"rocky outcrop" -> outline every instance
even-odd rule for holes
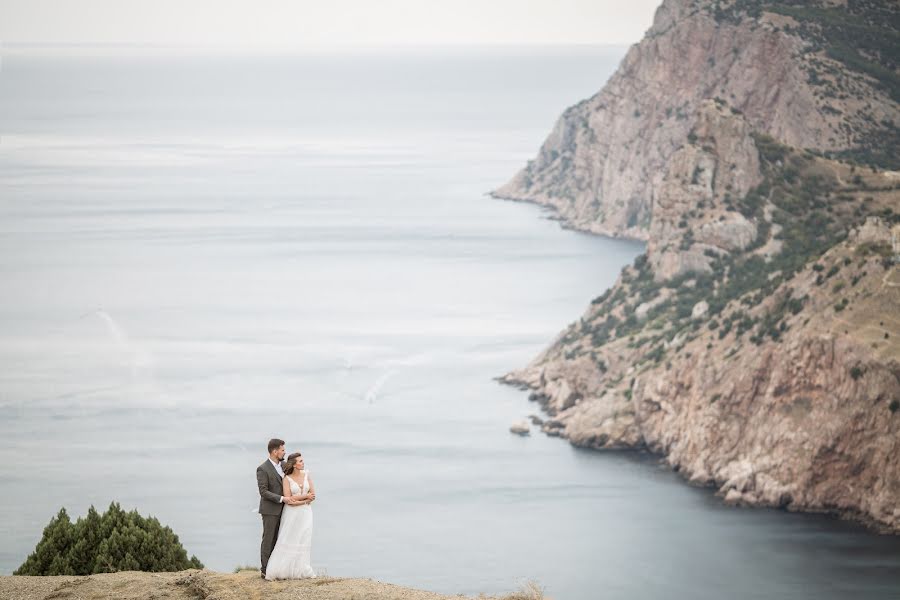
[[[682,146],[671,156],[657,190],[647,252],[657,280],[668,279],[690,272],[710,272],[711,258],[721,253],[746,249],[757,237],[756,226],[739,212],[727,210],[724,200],[725,196],[743,197],[762,180],[757,149],[751,135],[751,127],[745,119],[732,113],[723,103],[708,100],[700,104],[691,134],[693,141]],[[693,243],[688,249],[680,246],[689,224]]]
[[[714,334],[699,335],[673,357],[671,369],[653,369],[635,378],[630,390],[635,417],[647,448],[665,455],[667,462],[697,483],[714,485],[727,501],[784,507],[797,510],[836,511],[900,532],[900,415],[895,404],[900,398],[900,347],[884,335],[900,335],[896,323],[883,323],[887,315],[900,315],[900,291],[881,287],[885,272],[876,259],[859,265],[862,270],[836,279],[830,286],[843,282],[845,287],[862,272],[866,273],[853,287],[848,308],[835,315],[833,294],[815,288],[816,272],[810,268],[776,290],[771,301],[789,293],[809,297],[805,309],[785,320],[786,331],[776,343],[733,345],[731,356],[719,357],[722,347]],[[851,245],[840,244],[822,257],[821,264],[832,266],[855,258]],[[760,311],[764,315],[771,307],[763,304]]]
[[[792,510],[832,512],[861,520],[883,530],[900,532],[900,320],[900,270],[883,257],[890,240],[888,224],[872,217],[846,239],[772,290],[758,305],[748,307],[737,298],[710,318],[708,301],[693,303],[684,324],[673,320],[661,326],[662,336],[678,331],[659,346],[661,359],[650,359],[655,331],[642,322],[634,333],[616,336],[599,346],[592,343],[595,322],[626,313],[631,294],[609,312],[603,304],[596,305],[527,368],[507,375],[505,381],[526,384],[552,417],[542,428],[575,444],[600,449],[645,448],[660,455],[694,484],[714,486],[727,502],[782,507]],[[769,321],[779,332],[776,339],[748,340],[748,334]],[[633,268],[628,267],[612,289],[627,291]],[[740,336],[736,330],[746,321],[754,325]],[[742,312],[741,320],[722,317]],[[833,270],[826,283],[816,283]],[[665,323],[668,312],[655,317]]]
[[[617,73],[599,94],[567,111],[536,158],[496,195],[552,205],[574,226],[596,232],[647,238],[647,250],[526,368],[506,375],[503,381],[526,387],[550,416],[540,429],[577,445],[599,449],[642,448],[656,453],[694,484],[714,487],[725,502],[831,513],[863,521],[879,530],[900,533],[900,253],[900,172],[875,168],[840,161],[872,128],[869,115],[881,114],[890,130],[899,110],[896,101],[865,74],[835,67],[831,79],[857,82],[856,91],[827,101],[842,103],[838,112],[826,108],[809,67],[821,59],[790,15],[763,10],[774,3],[665,1],[645,39],[631,50]],[[764,7],[755,17],[737,10],[751,4]],[[813,15],[846,8],[834,1]],[[807,12],[783,9],[803,21]]]
[[[852,151],[888,134],[896,146],[900,111],[887,90],[868,74],[847,69],[817,40],[809,37],[822,29],[792,16],[777,2],[706,2],[694,0],[665,0],[656,12],[654,23],[642,41],[630,49],[615,73],[600,93],[565,110],[536,156],[514,179],[492,192],[497,197],[538,203],[555,209],[567,225],[589,232],[652,240],[651,223],[666,168],[693,126],[693,117],[704,101],[717,97],[743,113],[750,127],[792,146],[827,151]],[[822,3],[831,10],[840,9],[841,2]],[[742,223],[732,225],[745,237],[748,232]],[[743,4],[752,5],[746,13],[740,11]]]

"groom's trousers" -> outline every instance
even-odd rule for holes
[[[275,515],[268,515],[261,515],[263,522],[263,531],[261,545],[261,573],[264,575],[266,571],[268,561],[276,543],[281,518],[281,514]]]

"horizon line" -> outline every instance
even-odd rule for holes
[[[370,42],[286,45],[282,44],[260,45],[196,44],[141,42],[0,42],[0,57],[30,56],[65,57],[68,53],[72,58],[93,56],[100,57],[113,55],[138,57],[167,56],[271,56],[349,54],[364,52],[384,53],[418,51],[427,52],[456,52],[461,53],[482,51],[486,52],[537,51],[552,53],[589,50],[622,53],[633,44],[605,43],[553,43],[543,42],[523,43],[505,42],[483,43],[462,43],[404,42],[388,43]]]
[[[539,46],[560,47],[616,47],[629,46],[636,42],[512,42],[508,41],[498,42],[430,42],[426,41],[382,42],[351,42],[283,44],[197,44],[158,42],[126,42],[58,41],[0,41],[0,47],[80,47],[93,48],[97,47],[173,48],[186,48],[273,49],[361,47],[404,47],[408,46],[427,47],[531,47]]]

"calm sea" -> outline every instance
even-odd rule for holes
[[[6,49],[0,72],[0,549],[0,573],[11,573],[34,547],[46,522],[64,505],[75,516],[114,500],[172,526],[187,548],[213,570],[257,563],[260,531],[254,475],[272,435],[303,452],[318,487],[312,564],[334,576],[363,576],[450,593],[501,593],[534,578],[557,600],[669,598],[888,598],[900,591],[900,541],[827,517],[725,507],[707,490],[693,488],[645,454],[584,452],[554,438],[510,436],[507,426],[535,409],[523,392],[498,385],[492,378],[525,364],[607,287],[643,246],[565,231],[537,208],[485,197],[532,157],[562,109],[600,89],[626,49],[605,47],[356,49],[280,56],[202,55],[150,49]]]

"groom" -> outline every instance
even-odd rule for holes
[[[285,451],[285,441],[278,439],[271,439],[268,444],[269,457],[256,470],[257,481],[260,497],[259,510],[263,523],[263,530],[261,546],[261,576],[265,578],[268,561],[277,539],[282,509],[284,504],[296,504],[300,502],[282,496],[283,462]]]

